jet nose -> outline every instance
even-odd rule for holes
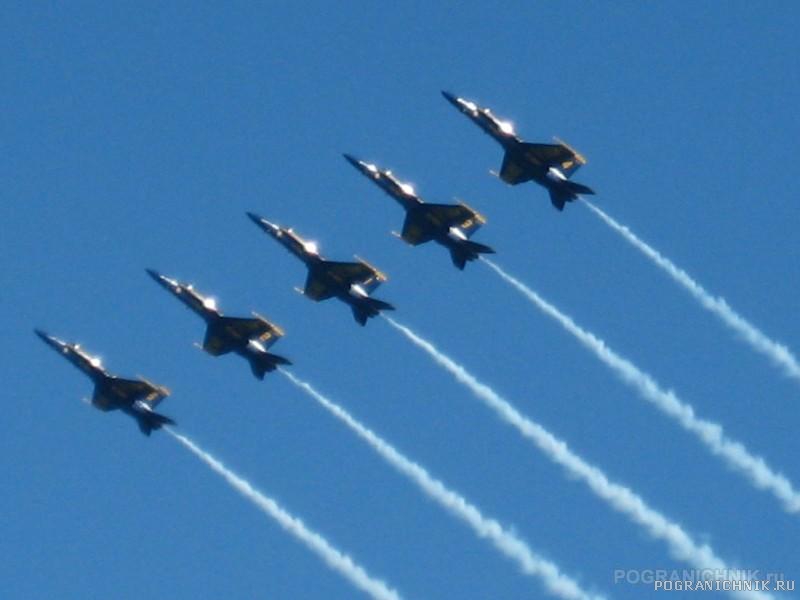
[[[444,98],[454,106],[459,109],[461,108],[458,97],[451,93],[443,90],[441,93]]]
[[[349,154],[343,152],[343,156],[351,165],[360,170],[362,169],[362,165],[360,161],[353,156]]]
[[[49,335],[42,330],[37,328],[34,329],[35,334],[39,337],[44,341],[48,343],[51,343],[51,339]]]
[[[257,225],[261,228],[270,233],[274,234],[280,232],[280,227],[275,224],[270,222],[264,218],[256,214],[251,212],[247,212],[248,217]]]
[[[58,340],[51,336],[42,330],[38,328],[34,330],[37,336],[50,346],[58,350],[59,350],[66,345]]]
[[[247,212],[247,216],[257,225],[262,228],[266,229],[267,227],[265,226],[268,222],[257,214],[251,212]]]
[[[373,164],[369,164],[349,154],[343,154],[346,160],[360,172],[365,175],[369,177],[376,175],[378,172],[377,167]]]
[[[149,276],[160,285],[166,289],[173,292],[174,292],[181,287],[178,282],[167,277],[152,269],[147,268],[149,269],[145,269]]]

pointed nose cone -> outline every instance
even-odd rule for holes
[[[374,165],[365,163],[365,162],[360,160],[349,154],[342,154],[346,160],[361,173],[369,177],[373,176],[377,173],[377,169]]]
[[[255,223],[260,226],[262,224],[262,220],[260,216],[256,214],[251,212],[246,212],[247,216]]]
[[[268,233],[272,235],[277,235],[280,231],[280,227],[277,225],[270,222],[264,218],[256,214],[251,212],[247,212],[248,217],[258,226],[262,229]]]
[[[458,97],[451,93],[446,91],[441,91],[442,96],[455,107],[461,109]]]
[[[157,283],[161,286],[169,291],[175,292],[180,287],[176,281],[170,279],[156,271],[148,268],[149,269],[145,269],[149,276]]]
[[[40,329],[34,329],[37,336],[41,339],[47,344],[57,350],[60,350],[65,345],[58,340]]]
[[[350,154],[344,153],[343,156],[351,165],[360,170],[362,170],[362,165],[360,161],[356,158]]]

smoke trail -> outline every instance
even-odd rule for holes
[[[741,336],[754,350],[763,354],[782,369],[789,376],[800,381],[800,363],[787,346],[774,341],[730,307],[723,298],[713,296],[686,272],[639,238],[627,227],[622,225],[590,202],[584,200],[587,207],[609,226],[666,272],[670,277],[687,291],[705,308],[717,316],[722,322]]]
[[[641,396],[678,422],[684,429],[694,434],[713,454],[721,457],[733,468],[744,474],[756,488],[769,491],[780,501],[788,512],[800,512],[800,495],[785,476],[772,470],[763,458],[752,455],[744,445],[726,436],[720,424],[697,417],[692,406],[681,401],[673,391],[663,391],[651,376],[643,372],[632,363],[609,348],[604,341],[577,325],[574,321],[521,282],[508,274],[493,262],[483,259],[485,263],[503,279],[521,293],[544,313],[554,319],[627,383],[633,386]]]
[[[488,538],[499,551],[518,563],[523,573],[541,578],[548,590],[558,597],[570,600],[600,600],[603,596],[595,596],[583,591],[575,581],[563,574],[555,564],[535,554],[526,543],[504,528],[498,521],[484,516],[478,508],[468,502],[464,497],[449,489],[440,481],[432,477],[423,467],[407,458],[386,441],[358,421],[343,408],[325,397],[308,383],[301,380],[288,371],[281,369],[282,373],[295,385],[311,397],[365,441],[392,466],[413,481],[426,494],[453,515],[466,522],[480,538]]]
[[[431,343],[389,317],[381,315],[394,328],[400,332],[415,345],[423,350],[439,365],[449,372],[460,383],[468,388],[501,418],[516,428],[521,434],[532,442],[553,461],[565,468],[570,475],[585,482],[592,491],[614,509],[626,515],[630,520],[646,529],[651,536],[666,543],[673,557],[686,562],[699,569],[710,569],[728,572],[731,568],[713,550],[709,545],[700,545],[678,524],[646,504],[644,500],[629,488],[610,481],[603,471],[587,462],[570,450],[565,442],[520,413],[517,409],[488,386],[480,382],[462,366],[440,351]],[[772,596],[755,592],[742,593],[741,597],[766,599]]]
[[[166,427],[165,430],[218,474],[226,480],[228,484],[269,516],[276,520],[280,526],[299,540],[326,562],[331,568],[347,579],[356,587],[377,600],[400,600],[400,595],[381,580],[375,579],[351,558],[332,546],[327,540],[317,533],[308,529],[300,519],[287,512],[274,500],[264,495],[210,454],[200,448],[188,438]]]

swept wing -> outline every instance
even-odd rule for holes
[[[248,318],[230,317],[220,317],[208,327],[203,344],[203,348],[212,355],[217,356],[228,353],[247,344],[249,340],[254,339],[262,343],[266,348],[273,344],[284,333],[278,327],[259,317]]]
[[[304,293],[314,300],[324,300],[335,296],[343,291],[348,291],[350,287],[355,284],[364,286],[365,288],[374,289],[381,282],[385,280],[385,276],[377,270],[363,262],[344,262],[326,261],[316,268],[310,270],[306,283]]]

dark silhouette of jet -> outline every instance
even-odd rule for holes
[[[442,95],[454,106],[500,144],[505,150],[503,161],[499,176],[506,183],[514,185],[533,180],[547,189],[553,206],[560,211],[564,208],[565,203],[577,199],[580,194],[594,194],[593,189],[568,179],[586,162],[585,158],[560,140],[558,144],[543,144],[526,142],[516,135],[511,124],[498,118],[487,108],[480,107],[473,102],[443,91]]]
[[[173,294],[194,312],[203,318],[207,327],[202,349],[215,357],[232,352],[244,358],[249,362],[252,372],[256,378],[263,380],[266,373],[275,370],[278,365],[291,365],[290,361],[284,357],[267,352],[268,348],[284,335],[281,329],[254,312],[252,318],[226,317],[217,308],[213,298],[205,297],[195,290],[192,286],[167,277],[147,268],[147,273],[158,283]]]
[[[399,237],[411,245],[417,245],[431,241],[439,243],[450,251],[453,264],[459,269],[463,270],[467,262],[476,260],[481,253],[494,253],[493,248],[467,239],[485,223],[484,217],[463,203],[452,205],[425,203],[415,192],[410,184],[401,182],[388,170],[381,170],[374,165],[357,159],[349,154],[343,154],[346,160],[401,205],[406,210],[406,216],[402,231]]]
[[[290,229],[280,227],[253,213],[247,213],[250,219],[263,230],[278,241],[307,265],[308,273],[305,288],[300,292],[314,301],[320,301],[335,297],[349,305],[357,322],[362,326],[366,324],[368,318],[377,316],[381,310],[394,310],[393,305],[369,296],[386,279],[385,275],[361,259],[356,262],[340,262],[328,261],[321,257],[315,243],[304,240]]]
[[[152,431],[160,428],[164,425],[175,425],[174,421],[170,418],[154,411],[155,407],[170,393],[168,389],[142,379],[133,380],[120,378],[110,374],[103,368],[100,360],[87,354],[78,344],[69,344],[38,329],[34,331],[42,340],[90,377],[95,386],[91,404],[102,411],[120,410],[135,419],[142,433],[149,436]]]

